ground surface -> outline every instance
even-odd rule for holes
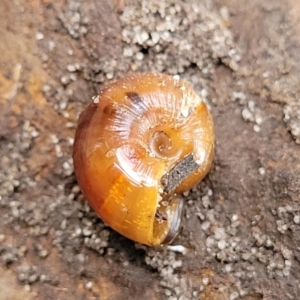
[[[229,0],[201,1],[156,0],[152,1],[40,0],[2,0],[0,6],[0,157],[1,161],[0,186],[0,296],[0,300],[31,299],[142,299],[160,299],[273,300],[300,299],[299,275],[300,271],[300,77],[300,3],[292,0],[266,1]],[[173,245],[183,245],[188,253],[178,253],[167,247],[153,249],[136,244],[120,236],[105,226],[84,202],[73,173],[71,155],[77,116],[104,84],[127,73],[139,71],[157,71],[180,76],[189,82],[208,102],[215,120],[216,140],[216,152],[213,168],[205,180],[197,187],[185,195],[187,202],[181,231]]]

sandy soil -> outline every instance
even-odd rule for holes
[[[0,155],[1,161],[0,184],[0,300],[31,299],[102,299],[142,299],[269,300],[300,299],[299,273],[300,269],[300,63],[300,6],[297,1],[193,0],[183,2],[177,0],[129,1],[22,0],[14,1],[2,0],[0,6]],[[189,82],[210,106],[215,121],[216,139],[216,153],[212,169],[203,182],[183,196],[187,199],[181,231],[172,245],[183,245],[186,253],[175,252],[171,246],[152,248],[136,244],[117,234],[100,221],[84,200],[75,179],[72,162],[72,147],[78,115],[105,84],[128,73],[153,71],[176,75]]]

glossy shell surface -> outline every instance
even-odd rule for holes
[[[213,158],[214,136],[212,119],[206,105],[187,83],[162,74],[149,73],[130,76],[108,85],[83,112],[79,119],[75,139],[73,156],[75,172],[80,186],[87,200],[104,222],[121,234],[135,241],[149,245],[156,245],[170,242],[175,236],[179,228],[183,203],[178,195],[196,185],[208,172]]]

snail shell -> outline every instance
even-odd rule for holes
[[[208,172],[212,162],[214,143],[213,121],[205,104],[187,83],[162,74],[147,73],[127,77],[107,86],[94,101],[84,110],[79,119],[75,138],[73,156],[75,172],[80,186],[87,200],[103,221],[115,230],[130,239],[148,245],[157,245],[171,242],[178,232],[183,205],[183,201],[178,195],[196,185]]]

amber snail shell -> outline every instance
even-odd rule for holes
[[[178,195],[196,185],[209,171],[213,157],[214,141],[214,134],[212,117],[203,101],[186,82],[175,79],[170,76],[162,74],[146,73],[126,77],[108,85],[92,103],[88,105],[80,116],[75,138],[73,154],[75,172],[80,186],[87,200],[102,220],[115,230],[126,237],[143,244],[152,245],[166,244],[173,240],[179,229],[183,205],[183,200]]]

